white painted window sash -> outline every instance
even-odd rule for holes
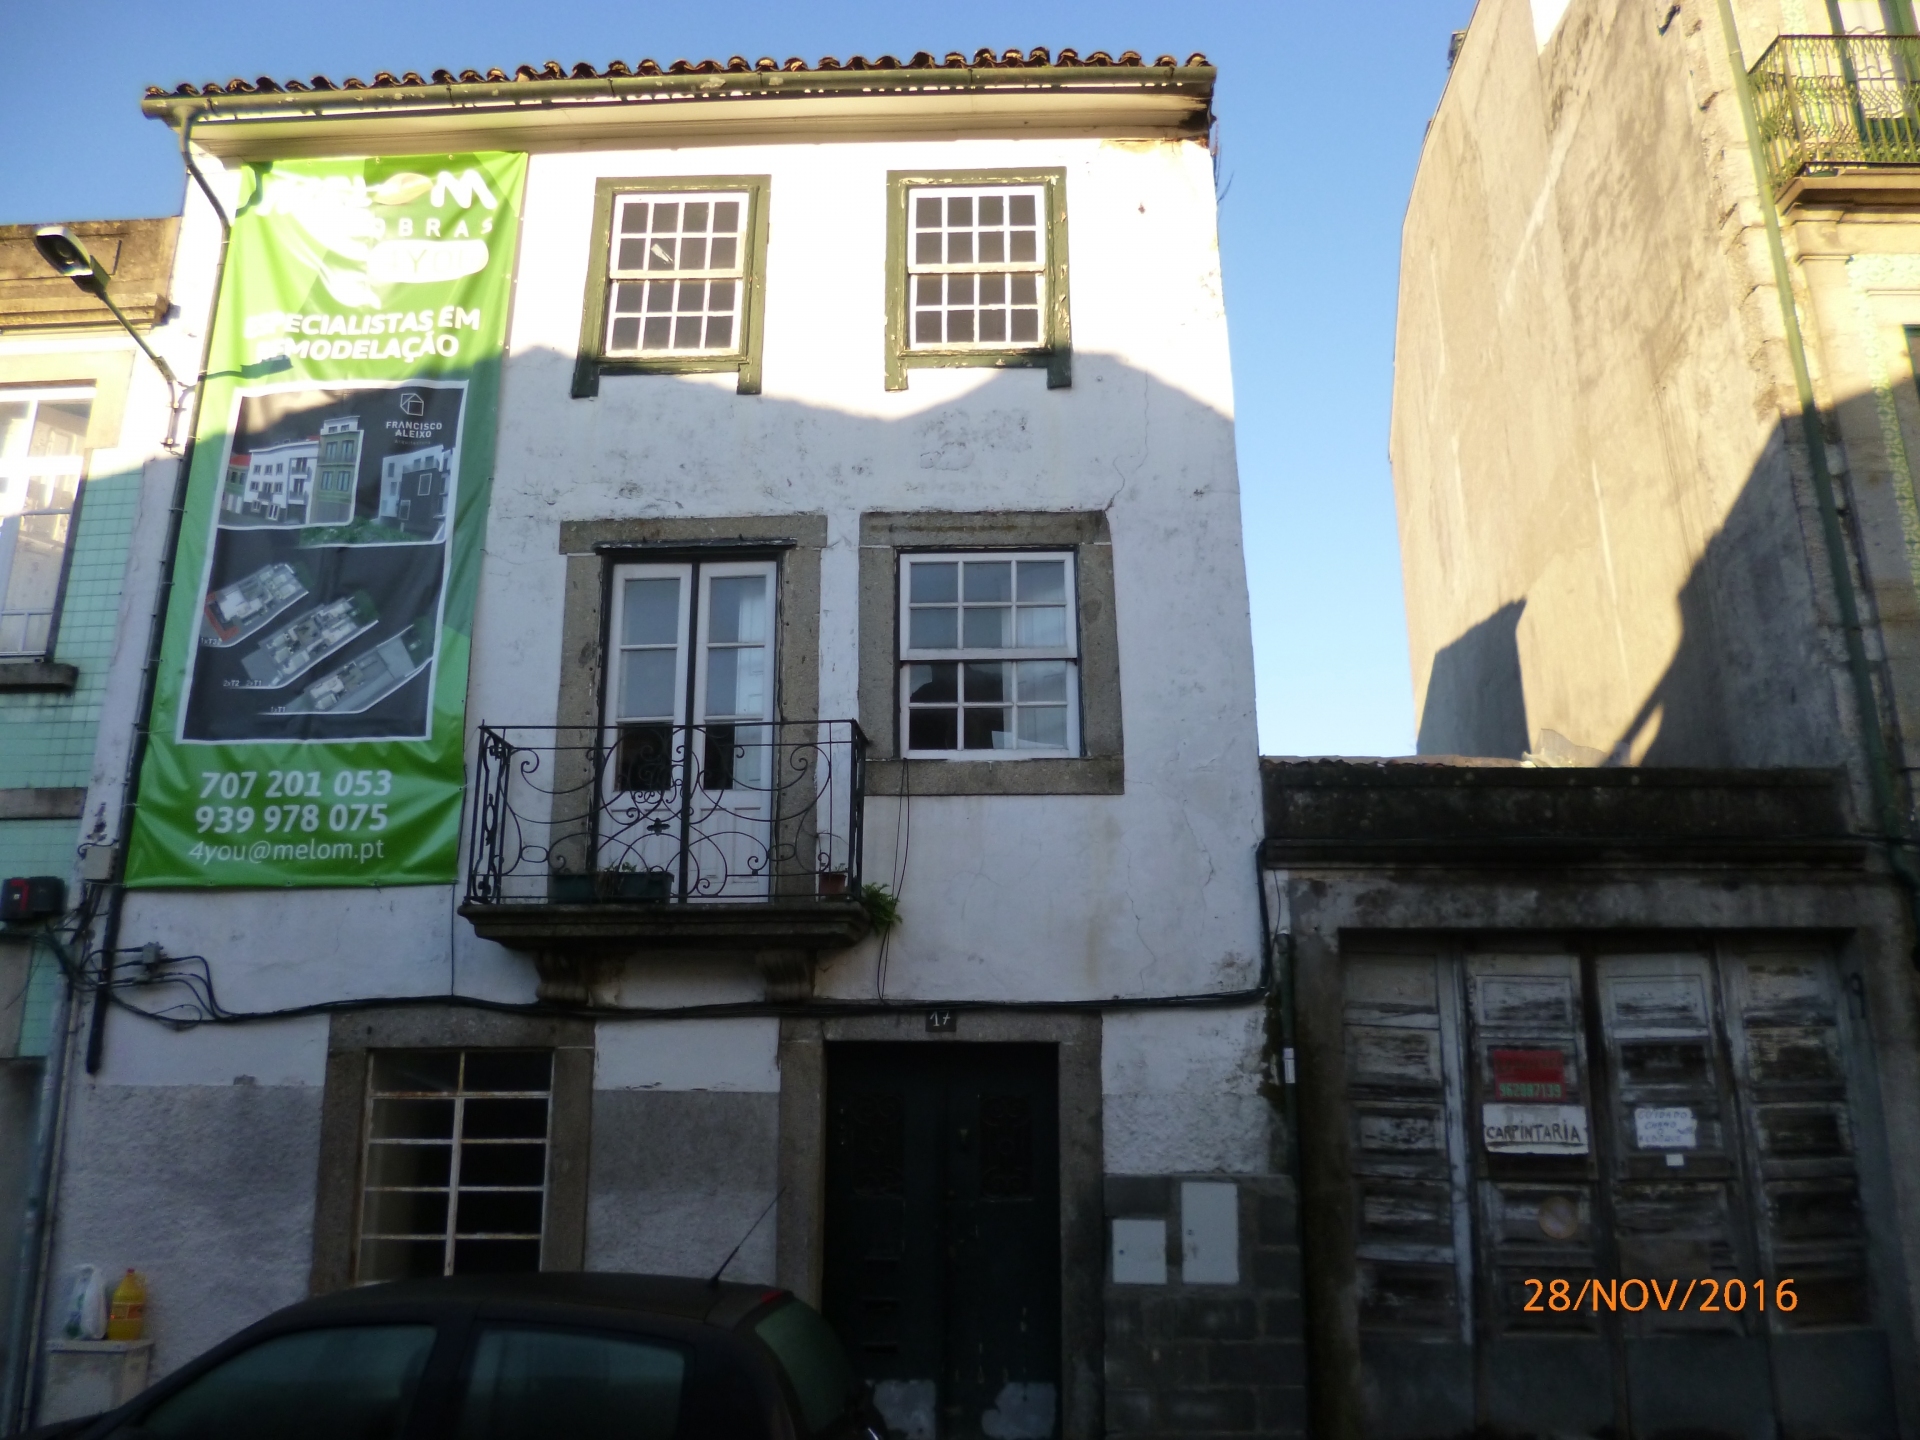
[[[903,755],[912,758],[938,758],[964,761],[1063,758],[1080,754],[1080,714],[1076,559],[1072,551],[959,551],[904,554],[899,568],[898,609],[899,655],[897,701]],[[1064,624],[1061,644],[985,646],[957,643],[949,648],[912,645],[914,609],[947,609],[944,601],[916,606],[911,596],[915,566],[956,564],[960,589],[954,602],[956,641],[965,641],[964,567],[970,563],[1014,564],[1008,619],[1016,643],[1019,630],[1018,565],[1033,562],[1054,562],[1062,564]],[[1020,662],[1059,662],[1065,671],[1063,699],[1028,700],[1021,697]],[[965,667],[968,662],[1003,663],[1012,686],[1001,701],[974,701],[967,699]],[[955,699],[922,704],[914,699],[914,668],[931,663],[952,663],[957,667]],[[1003,710],[1012,724],[1006,747],[966,746],[966,712]],[[1058,710],[1064,708],[1064,745],[1023,744],[1020,740],[1020,711]],[[913,742],[915,712],[952,711],[955,716],[954,745],[937,747]]]
[[[744,323],[752,196],[747,192],[642,191],[615,196],[609,235],[607,317],[603,339],[608,357],[724,357],[744,354]],[[699,229],[654,230],[653,207],[672,207],[677,224],[683,224],[689,206],[705,207]],[[730,227],[717,211],[732,206]]]
[[[34,456],[28,453],[42,402],[93,400],[91,386],[0,390],[0,403],[26,406],[17,426],[10,429],[0,459],[0,655],[36,655],[44,653],[49,643],[59,572],[72,539],[70,519],[83,480],[87,454],[83,446],[67,454]],[[13,595],[17,558],[36,550],[42,579],[53,583]],[[29,496],[38,481],[57,503],[29,503]],[[45,534],[50,525],[57,533],[57,541]]]
[[[1044,185],[932,186],[910,188],[906,195],[907,331],[909,349],[921,350],[996,351],[1044,349],[1047,343],[1048,196]],[[1030,225],[1023,211],[1019,224],[1014,221],[1015,200],[1032,207]],[[1019,241],[1032,241],[1032,254],[1013,258]],[[982,201],[998,209],[998,219],[982,220]],[[930,224],[929,207],[938,208],[938,219]]]
[[[693,565],[684,564],[624,564],[614,567],[611,587],[606,712],[608,726],[616,726],[622,721],[651,722],[675,725],[686,724],[687,668],[691,658],[687,643],[691,612]],[[627,586],[630,581],[674,582],[676,586],[676,615],[671,641],[655,636],[628,636],[627,631]],[[644,653],[672,651],[671,693],[665,706],[629,705],[628,666],[642,663],[637,657]]]

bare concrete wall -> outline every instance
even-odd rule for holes
[[[742,1248],[725,1273],[733,1280],[773,1282],[778,1217],[768,1209],[776,1198],[782,1073],[777,1060],[779,1021],[765,1018],[682,1021],[606,1021],[597,1026],[585,1268],[709,1276],[737,1244]]]
[[[128,1085],[83,1083],[72,1093],[64,1149],[69,1161],[89,1162],[79,1182],[64,1186],[57,1215],[51,1311],[63,1304],[74,1266],[90,1262],[112,1278],[131,1266],[146,1276],[149,1291],[148,1320],[158,1374],[175,1368],[247,1324],[307,1296],[322,1091],[317,1086],[259,1084],[243,1074],[231,1084]]]
[[[589,1186],[588,1269],[711,1276],[737,1243],[742,1249],[726,1271],[729,1280],[770,1282],[774,1279],[775,1221],[771,1215],[754,1224],[774,1199],[776,1186],[778,1095],[697,1091],[600,1090],[594,1095],[594,1144]]]
[[[1572,0],[1543,39],[1529,0],[1483,0],[1428,137],[1405,223],[1391,441],[1422,752],[1518,755],[1523,748],[1593,763],[1755,765],[1844,763],[1854,749],[1816,522],[1784,420],[1794,409],[1780,321],[1722,33],[1711,5],[1676,12],[1630,0]],[[1751,63],[1781,23],[1772,4],[1741,4],[1742,40]]]

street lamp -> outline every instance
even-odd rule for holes
[[[179,381],[163,358],[143,339],[109,294],[107,271],[86,249],[80,239],[64,226],[45,226],[34,232],[34,245],[43,260],[57,273],[72,281],[81,291],[100,300],[166,380],[172,392],[173,411],[176,421],[190,387]],[[171,426],[167,446],[172,449],[176,443]]]

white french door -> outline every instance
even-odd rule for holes
[[[704,561],[687,563],[621,565],[614,570],[607,698],[608,747],[597,862],[606,884],[630,898],[751,899],[768,895],[775,775],[774,703],[775,565],[770,561]],[[630,882],[619,877],[643,874],[657,878]]]

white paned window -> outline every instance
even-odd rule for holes
[[[737,192],[712,194],[654,193],[615,196],[609,272],[607,356],[727,355],[739,353],[742,341],[742,306],[745,289],[747,194]]]
[[[1033,349],[1045,344],[1042,314],[1046,299],[1045,189],[1041,186],[913,188],[908,195],[909,346],[918,349]]]
[[[901,567],[901,699],[906,755],[980,759],[1078,755],[1079,749],[1077,625],[1074,607],[1074,562],[1072,554],[987,553],[903,555]]]
[[[773,720],[773,661],[775,566],[771,561],[622,565],[614,573],[615,608],[611,636],[615,656],[608,696],[608,721],[622,748],[614,787],[620,791],[664,791],[678,782],[674,757],[681,754],[675,732],[690,725],[703,736],[716,736],[729,761],[700,767],[704,788],[725,790],[765,780],[771,736],[764,723]]]
[[[85,460],[84,446],[93,394],[87,387],[0,392],[0,656],[43,656],[50,646],[56,601]]]
[[[773,809],[783,775],[776,759],[775,682],[777,567],[773,561],[703,561],[687,563],[625,564],[613,568],[606,720],[608,748],[595,864],[597,869],[645,872],[677,886],[683,874],[698,878],[690,898],[705,900],[756,898],[766,895]]]
[[[460,1273],[530,1272],[540,1269],[550,1127],[552,1056],[547,1050],[380,1051],[371,1055],[365,1130],[365,1158],[356,1278],[359,1283]]]

